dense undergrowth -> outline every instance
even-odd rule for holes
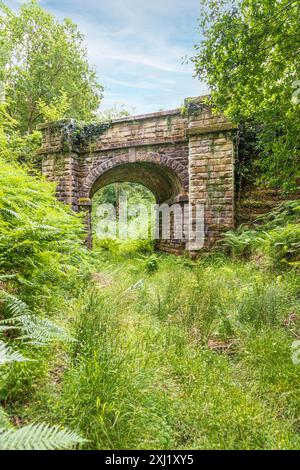
[[[284,257],[279,231],[298,222],[298,202],[280,209],[251,232],[251,248],[237,250],[236,246],[245,247],[245,232],[227,235],[227,245],[235,247],[232,257],[220,252],[196,260],[153,253],[149,241],[96,241],[94,251],[89,253],[82,247],[83,233],[81,219],[55,199],[53,185],[28,175],[18,166],[2,161],[0,179],[1,196],[0,209],[0,335],[0,387],[1,419],[0,447],[5,448],[60,448],[76,446],[89,449],[134,449],[138,448],[175,449],[276,449],[299,448],[300,367],[297,363],[300,331],[299,282],[295,244],[300,242],[296,230],[292,239],[285,240]],[[277,239],[267,251],[259,241],[268,236],[271,241],[275,229]]]
[[[29,176],[19,165],[10,163],[2,158],[0,177],[0,367],[0,412],[0,448],[62,448],[71,446],[82,441],[77,435],[41,424],[16,430],[10,424],[23,424],[16,415],[14,409],[17,404],[34,398],[35,390],[48,380],[53,349],[59,342],[66,343],[73,341],[68,329],[68,321],[62,321],[63,314],[83,288],[90,267],[86,252],[82,247],[83,231],[81,220],[55,198],[55,186],[38,177]]]
[[[256,257],[260,256],[264,264],[270,267],[281,268],[290,266],[296,269],[300,267],[300,200],[293,200],[279,204],[275,210],[265,215],[259,217],[255,222],[252,227],[242,226],[235,232],[229,232],[225,235],[225,239],[223,244],[229,248],[232,255],[237,256],[243,256],[247,258]]]
[[[158,269],[153,274],[148,274],[146,257],[135,256],[131,259],[102,254],[100,260],[101,271],[93,274],[93,283],[83,297],[79,299],[74,310],[73,334],[79,341],[72,345],[54,368],[54,377],[42,392],[37,392],[34,402],[21,408],[19,412],[28,418],[40,420],[45,414],[54,424],[59,420],[89,440],[85,448],[98,449],[173,448],[252,449],[299,448],[299,417],[300,408],[299,367],[293,363],[291,346],[299,332],[299,280],[293,271],[280,275],[261,271],[253,262],[233,261],[222,255],[215,255],[197,263],[168,256],[158,256]],[[56,382],[57,367],[61,369]]]

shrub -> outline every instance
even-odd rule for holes
[[[159,269],[158,259],[157,255],[153,254],[146,260],[145,265],[146,272],[149,274],[151,274],[155,272]]]
[[[16,164],[8,163],[1,158],[0,183],[0,274],[10,275],[6,282],[7,288],[35,298],[43,293],[49,295],[49,289],[55,289],[55,284],[62,284],[60,288],[70,281],[70,277],[76,277],[76,268],[82,267],[83,259],[86,255],[86,251],[83,246],[84,231],[81,217],[75,214],[65,205],[57,201],[55,194],[55,186],[40,178],[28,175],[25,170]]]
[[[244,226],[240,227],[236,232],[227,232],[224,236],[224,245],[231,250],[232,255],[240,255],[248,257],[255,254],[262,255],[266,260],[268,264],[276,266],[283,264],[293,267],[299,267],[300,259],[300,200],[286,202],[281,204],[272,212],[257,219],[256,224],[252,230]]]

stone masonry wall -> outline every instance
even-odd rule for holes
[[[213,115],[208,107],[203,106],[202,112],[190,119],[188,128],[189,144],[189,200],[191,204],[201,203],[205,204],[205,225],[206,247],[212,247],[218,239],[223,231],[234,227],[235,221],[234,196],[234,159],[235,155],[234,138],[234,131],[230,123],[222,116]]]
[[[234,160],[233,127],[224,117],[212,114],[211,109],[203,103],[203,98],[187,100],[185,113],[180,109],[146,115],[117,119],[105,127],[100,125],[80,126],[74,121],[64,121],[42,125],[43,141],[39,152],[43,157],[43,172],[48,179],[58,182],[57,193],[59,199],[71,205],[75,211],[83,210],[87,211],[87,229],[90,234],[90,224],[91,196],[99,188],[116,181],[135,181],[146,185],[155,195],[158,202],[168,203],[188,201],[193,204],[205,204],[205,248],[211,248],[220,237],[223,231],[234,226]],[[173,234],[169,240],[160,240],[157,245],[161,250],[180,254],[184,249],[195,252],[198,248],[175,239]]]

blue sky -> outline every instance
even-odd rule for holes
[[[105,109],[115,105],[119,106],[124,105],[126,109],[135,114],[146,113],[164,109],[172,109],[181,105],[185,97],[201,95],[207,92],[206,86],[193,77],[193,64],[182,64],[182,57],[193,55],[193,46],[199,39],[197,28],[197,19],[200,14],[200,0],[41,0],[40,4],[61,19],[65,17],[71,18],[85,35],[90,62],[95,65],[99,80],[104,87],[104,99],[101,107]],[[14,7],[22,2],[16,0],[7,0],[8,5]]]

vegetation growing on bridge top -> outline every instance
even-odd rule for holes
[[[196,116],[200,114],[205,108],[206,110],[209,103],[209,96],[205,97],[197,98],[186,98],[182,107],[181,111],[183,115],[188,117],[191,116]]]
[[[112,121],[100,120],[89,123],[72,119],[63,119],[54,122],[50,122],[46,124],[52,132],[57,133],[61,138],[62,145],[63,149],[70,150],[72,149],[77,150],[81,150],[89,146],[107,130],[111,127]]]

